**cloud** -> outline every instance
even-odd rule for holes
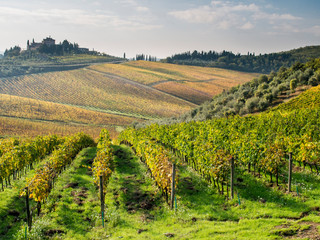
[[[148,30],[157,29],[162,27],[161,25],[153,24],[144,22],[143,19],[126,17],[128,18],[122,18],[119,16],[110,13],[104,13],[100,11],[94,12],[89,12],[84,10],[78,9],[43,9],[29,10],[16,8],[6,7],[0,7],[0,21],[5,22],[30,23],[28,24],[41,23],[48,23],[58,25],[64,24],[84,26],[97,27],[102,27],[102,26],[115,28],[117,29],[140,30]]]
[[[320,25],[316,25],[314,26],[313,26],[309,28],[304,29],[303,32],[311,34],[317,37],[320,37]]]
[[[142,6],[139,4],[134,0],[116,0],[116,3],[120,3],[122,6],[127,7],[133,8],[135,10],[139,12],[148,12],[149,10],[149,8],[145,6]]]
[[[279,20],[282,23],[288,21],[297,21],[302,19],[287,13],[282,14],[274,13],[270,13],[264,10],[269,9],[270,12],[270,5],[262,6],[258,6],[256,3],[246,4],[240,2],[222,1],[213,1],[209,4],[189,9],[183,10],[172,11],[167,14],[181,20],[191,23],[205,24],[209,24],[220,29],[228,29],[233,28],[245,30],[253,29],[258,22],[265,24],[273,25],[279,23]]]
[[[265,19],[273,21],[278,20],[290,20],[288,21],[296,20],[300,20],[303,18],[292,16],[294,15],[288,14],[276,14],[274,13],[270,14],[263,12],[259,12],[253,17],[256,19]]]
[[[145,12],[149,11],[149,8],[141,6],[137,6],[136,9],[137,11],[141,12]]]
[[[253,29],[254,27],[254,26],[251,22],[247,22],[241,26],[240,29],[247,30]]]

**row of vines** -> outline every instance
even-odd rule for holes
[[[222,118],[210,120],[203,122],[193,122],[168,125],[160,125],[154,124],[142,129],[137,130],[130,128],[123,132],[120,137],[123,139],[129,139],[136,135],[134,140],[130,142],[133,145],[138,144],[146,138],[154,140],[169,149],[186,162],[197,171],[206,179],[218,187],[223,193],[223,185],[227,180],[230,173],[230,161],[233,157],[237,166],[242,166],[250,170],[256,171],[260,174],[262,172],[270,176],[271,182],[274,175],[278,183],[279,176],[283,176],[286,171],[287,165],[287,153],[292,152],[295,160],[302,166],[310,166],[310,168],[318,172],[320,165],[320,132],[319,128],[320,122],[319,116],[320,110],[312,110],[301,110],[282,113],[280,111],[265,113],[253,116],[243,117],[236,116],[227,118]]]
[[[63,139],[54,135],[50,136],[40,136],[33,139],[23,140],[13,139],[15,138],[7,139],[2,139],[0,147],[0,180],[2,184],[2,191],[4,188],[4,181],[6,184],[6,186],[10,185],[10,181],[11,175],[13,179],[14,179],[22,175],[27,169],[31,169],[34,163],[38,162],[53,151],[59,144],[63,142]]]
[[[103,179],[103,184],[106,189],[110,177],[113,171],[114,166],[113,161],[112,154],[111,141],[109,133],[106,129],[102,129],[100,133],[99,139],[97,147],[97,154],[95,158],[94,159],[93,166],[94,180],[97,185],[99,185],[99,180],[101,175]]]
[[[96,145],[91,137],[82,133],[79,133],[72,136],[66,137],[63,143],[58,146],[56,150],[54,150],[47,160],[41,166],[36,169],[36,172],[32,178],[28,180],[27,185],[29,192],[29,197],[34,199],[37,202],[39,211],[41,201],[44,201],[48,196],[54,184],[54,179],[70,164],[81,149],[88,147]]]
[[[132,129],[128,129],[122,133],[119,137],[119,141],[126,144],[131,146],[135,151],[136,155],[144,162],[145,162],[149,169],[150,169],[151,175],[155,180],[157,185],[162,192],[165,196],[167,201],[172,189],[172,168],[174,157],[173,159],[173,154],[160,144],[147,138],[144,138]]]

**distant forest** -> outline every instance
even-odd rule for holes
[[[320,57],[320,46],[310,46],[289,51],[276,53],[255,55],[255,53],[248,53],[247,55],[235,54],[229,51],[224,51],[220,52],[211,51],[207,52],[201,51],[186,52],[174,55],[161,61],[168,63],[199,66],[224,68],[229,69],[249,72],[268,73],[274,71],[278,71],[282,67],[289,67],[293,64],[297,62],[304,63],[314,58]]]

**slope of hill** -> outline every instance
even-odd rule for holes
[[[199,104],[211,99],[215,95],[229,89],[233,86],[244,83],[258,76],[258,74],[240,72],[215,68],[209,68],[190,66],[184,66],[171,64],[167,64],[155,62],[139,61],[134,61],[122,64],[107,64],[91,66],[89,69],[93,69],[97,71],[109,74],[116,75],[144,84],[194,103]]]
[[[45,129],[53,133],[66,134],[78,129],[82,131],[88,127],[92,136],[97,137],[100,127],[107,127],[111,132],[113,137],[117,134],[115,130],[134,122],[138,122],[148,119],[161,119],[180,115],[194,108],[205,101],[211,99],[213,95],[221,92],[231,87],[250,80],[257,75],[219,69],[196,67],[180,66],[168,64],[140,61],[120,64],[101,64],[74,70],[33,74],[4,78],[0,78],[0,94],[8,94],[0,96],[2,102],[5,107],[0,111],[2,126],[2,135],[15,135],[19,134],[35,136],[38,128],[39,134],[45,133]],[[73,61],[71,55],[69,61]],[[12,96],[19,96],[19,99]]]
[[[313,87],[305,92],[304,92],[295,98],[285,103],[283,103],[274,108],[270,109],[270,111],[279,111],[277,110],[284,111],[294,111],[300,109],[309,109],[320,108],[320,84],[319,86]]]
[[[176,118],[161,120],[161,124],[164,124],[188,121],[201,121],[213,118],[239,114],[240,115],[244,115],[250,113],[258,112],[266,110],[268,107],[273,106],[276,101],[278,105],[281,102],[279,97],[283,94],[289,94],[300,86],[314,86],[320,84],[320,59],[316,59],[303,64],[296,64],[289,68],[282,68],[279,72],[268,75],[262,75],[258,78],[255,79],[240,86],[233,87],[228,91],[226,91],[221,94],[214,96],[212,100],[201,105],[191,111]]]
[[[75,107],[56,103],[43,101],[15,96],[10,95],[0,94],[0,103],[1,107],[0,112],[0,135],[6,136],[14,135],[34,137],[34,136],[48,134],[48,132],[55,133],[61,135],[68,135],[78,131],[85,131],[96,139],[99,135],[101,128],[107,128],[113,137],[116,135],[116,129],[120,127],[124,127],[135,121],[142,121],[136,118],[111,114]]]
[[[2,81],[0,93],[25,97],[41,100],[78,106],[130,116],[138,116],[141,118],[154,118],[166,116],[171,116],[180,114],[195,106],[194,104],[185,101],[161,92],[150,87],[115,76],[112,77],[90,70],[81,69],[77,70],[21,76],[20,77],[8,78]]]
[[[26,52],[21,55],[13,57],[7,57],[0,60],[0,77],[10,77],[23,75],[28,74],[49,72],[56,71],[63,71],[82,68],[93,64],[109,62],[120,62],[124,61],[124,59],[111,56],[107,55],[100,55],[80,54],[60,56],[52,56],[50,55],[31,52]]]
[[[180,239],[202,239],[319,239],[319,206],[320,202],[318,197],[320,189],[319,181],[320,153],[320,86],[315,86],[295,98],[290,100],[267,112],[252,114],[243,117],[237,116],[220,117],[205,121],[194,121],[163,125],[155,124],[142,128],[129,128],[120,133],[119,142],[125,143],[135,149],[135,153],[150,165],[150,170],[156,172],[155,176],[162,176],[162,182],[170,181],[171,174],[162,174],[167,170],[166,163],[176,163],[178,180],[176,197],[178,201],[177,206],[184,209],[175,213],[180,218],[174,223],[177,227],[170,228],[171,235]],[[271,78],[266,79],[271,81],[278,80],[281,85],[290,79],[291,93],[299,83],[303,86],[308,83],[312,85],[319,84],[320,59],[298,66],[293,66],[290,70],[280,72]],[[186,166],[204,182],[200,191],[195,185],[200,181],[194,181],[190,175],[186,178],[184,170]],[[157,231],[152,224],[162,218],[156,213],[151,224],[147,223],[149,239],[152,232]],[[223,202],[215,201],[215,205],[210,207],[213,201],[208,199],[214,195],[213,188],[216,192],[225,197]],[[212,226],[207,226],[205,221],[206,217],[200,215],[202,211],[210,216],[212,221],[217,222]],[[192,230],[184,235],[181,229],[188,228],[193,220]],[[236,218],[238,228],[236,231],[231,227]],[[296,76],[303,76],[304,82],[300,82]],[[126,230],[119,226],[117,233]],[[168,157],[162,157],[162,153],[167,151]],[[179,221],[186,225],[178,228]],[[229,230],[224,230],[225,224],[229,226]],[[189,194],[183,194],[184,190],[189,190]],[[183,212],[190,217],[182,217]],[[240,227],[246,221],[246,227]],[[307,68],[309,73],[305,75]],[[158,184],[160,188],[164,185]],[[132,238],[137,237],[132,234]]]

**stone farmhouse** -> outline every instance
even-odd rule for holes
[[[27,44],[27,50],[35,50],[39,49],[42,44],[47,45],[49,47],[54,46],[55,44],[55,40],[51,38],[51,36],[50,36],[46,38],[40,43],[36,42],[35,43],[34,38],[31,44],[30,43],[28,39]]]

